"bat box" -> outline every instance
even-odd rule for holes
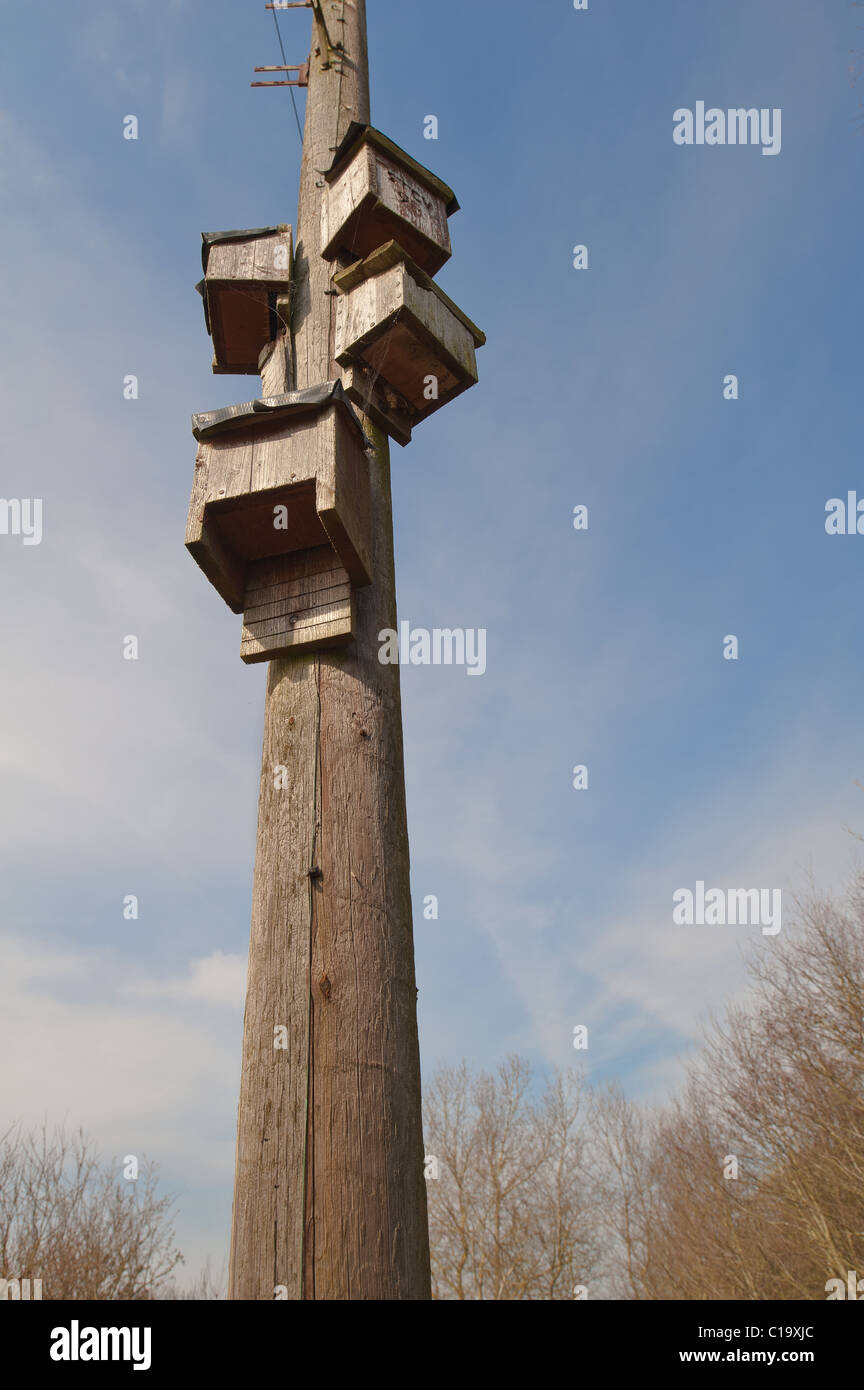
[[[392,241],[333,277],[339,296],[336,302],[335,357],[344,370],[343,383],[346,393],[377,425],[403,445],[409,442],[413,427],[478,381],[475,350],[485,343],[485,336],[408,255],[400,245]]]
[[[372,127],[354,121],[336,154],[326,178],[327,190],[322,209],[322,255],[330,261],[343,253],[355,259],[363,258],[388,241],[397,239],[420,268],[433,275],[452,255],[447,219],[459,206],[451,189],[396,145]]]
[[[257,374],[259,355],[267,343],[277,337],[281,318],[287,318],[286,304],[277,311],[277,300],[289,298],[293,263],[292,228],[284,225],[257,229],[203,234],[202,257],[205,275],[197,287],[204,300],[205,321],[214,346],[213,371],[218,374]]]
[[[193,417],[193,432],[199,443],[186,537],[187,548],[233,612],[244,612],[243,660],[267,660],[275,653],[342,642],[353,636],[353,587],[372,582],[368,443],[359,420],[337,381]]]
[[[330,546],[320,546],[253,563],[248,567],[240,657],[248,664],[255,664],[294,652],[343,645],[353,639],[355,628],[354,596],[350,578]]]

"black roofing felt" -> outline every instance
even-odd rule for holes
[[[290,230],[290,224],[278,224],[280,225],[241,230],[242,229],[202,233],[202,264],[206,275],[210,247],[215,244],[236,241],[245,241],[286,232]],[[206,278],[196,283],[194,287],[204,300],[204,312],[207,334],[212,334],[210,317],[206,291]]]
[[[260,399],[192,416],[192,433],[197,440],[204,441],[222,433],[268,419],[286,417],[335,403],[346,413],[363,439],[365,449],[374,447],[363,431],[361,421],[348,399],[339,380],[322,383],[314,387]]]
[[[202,263],[206,274],[210,246],[224,242],[252,240],[257,238],[276,235],[288,230],[288,223],[271,226],[241,230],[233,230],[202,233]]]

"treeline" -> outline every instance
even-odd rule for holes
[[[446,1300],[560,1300],[609,1298],[647,1300],[817,1300],[827,1298],[829,1280],[864,1279],[864,882],[861,875],[840,904],[814,896],[799,905],[796,922],[778,938],[762,941],[749,963],[750,985],[745,1004],[731,1008],[707,1033],[680,1094],[664,1107],[649,1109],[612,1088],[591,1089],[576,1070],[554,1074],[538,1089],[527,1061],[510,1057],[491,1076],[462,1066],[439,1070],[425,1097],[425,1137],[434,1298]],[[159,1195],[156,1170],[145,1163],[135,1182],[127,1181],[116,1163],[104,1164],[83,1134],[43,1128],[31,1134],[16,1126],[0,1137],[0,1279],[44,1278],[44,1298],[126,1300],[224,1297],[224,1279],[207,1268],[181,1291],[170,1198]]]
[[[554,1075],[538,1101],[527,1062],[511,1058],[493,1075],[473,1074],[464,1067],[440,1071],[426,1099],[427,1170],[438,1162],[428,1188],[436,1299],[571,1299],[575,1297],[662,1300],[824,1300],[828,1280],[864,1275],[864,878],[858,878],[842,904],[815,897],[799,904],[794,928],[778,942],[762,943],[749,963],[750,987],[745,1005],[730,1008],[706,1036],[682,1091],[670,1104],[654,1110],[630,1101],[614,1087],[592,1092],[576,1073]]]

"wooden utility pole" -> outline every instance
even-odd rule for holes
[[[397,628],[388,439],[364,416],[363,423],[370,440],[372,584],[356,590],[356,639],[350,647],[289,655],[269,663],[238,1128],[229,1287],[231,1299],[428,1299],[430,1282],[399,668],[379,662],[379,631]],[[368,123],[370,114],[365,0],[315,0],[289,336],[278,342],[261,367],[265,395],[319,385],[342,376],[334,358],[334,273],[349,263],[321,259],[321,218],[325,174],[352,121]]]

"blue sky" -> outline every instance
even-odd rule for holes
[[[520,1050],[543,1068],[584,1059],[595,1079],[616,1078],[634,1095],[662,1098],[674,1085],[705,1013],[739,992],[748,930],[672,927],[671,893],[688,884],[801,888],[809,871],[826,888],[840,885],[855,852],[844,826],[864,828],[861,626],[856,605],[864,538],[825,535],[825,501],[863,487],[860,89],[847,78],[864,10],[803,0],[596,0],[581,14],[566,0],[420,3],[369,0],[374,123],[453,185],[461,202],[440,284],[487,333],[478,386],[419,428],[408,450],[392,447],[399,612],[415,625],[488,629],[488,667],[481,680],[455,668],[402,668],[423,1071],[463,1056],[481,1066]],[[199,297],[200,231],[295,220],[300,147],[287,92],[249,90],[254,65],[280,62],[271,13],[250,0],[100,0],[14,9],[0,62],[2,494],[45,499],[42,545],[0,536],[3,617],[0,1004],[6,1037],[0,1118],[62,1116],[85,1123],[108,1153],[149,1153],[180,1197],[178,1231],[192,1270],[208,1252],[220,1263],[227,1236],[263,703],[263,670],[239,662],[239,626],[182,548],[194,456],[189,415],[257,395],[256,378],[213,378]],[[782,152],[674,145],[673,111],[706,105],[782,108]],[[309,17],[293,11],[280,18],[289,63],[306,57]],[[125,634],[139,635],[140,661],[121,659]],[[589,765],[590,790],[571,788],[575,763]],[[577,1023],[589,1025],[589,1052],[572,1053]],[[140,896],[140,920],[122,920],[126,893]],[[575,504],[590,507],[589,531],[573,532]],[[740,400],[723,401],[725,374],[739,375]],[[439,896],[439,921],[423,920],[423,895]],[[725,634],[740,637],[740,660],[722,659]],[[574,244],[589,246],[589,270],[572,269]],[[122,399],[125,374],[139,376],[139,400]],[[121,138],[127,113],[140,120],[139,141]],[[439,116],[438,142],[422,138],[428,113]]]

